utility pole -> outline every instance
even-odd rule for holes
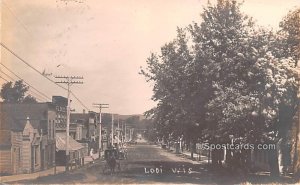
[[[74,84],[83,84],[83,82],[81,81],[73,81],[76,80],[82,80],[83,78],[84,77],[76,76],[57,76],[54,78],[61,79],[65,79],[65,81],[60,81],[55,83],[60,83],[67,84],[67,117],[66,134],[66,171],[70,170],[69,169],[70,156],[69,151],[69,134],[70,116],[70,86]]]
[[[112,112],[112,130],[111,135],[112,133],[111,143],[113,147],[114,135],[114,116]]]
[[[99,160],[101,156],[102,144],[102,111],[101,113],[102,109],[106,108],[110,108],[108,106],[110,105],[108,104],[95,103],[93,104],[95,108],[96,107],[99,108],[99,124],[98,122],[99,126]]]
[[[125,136],[124,127],[125,129],[124,125],[124,121],[123,119],[121,123],[123,124],[121,124],[122,132],[122,141],[124,144],[125,140]]]
[[[118,142],[117,140],[119,146],[120,134],[120,127],[119,118],[119,114],[118,116],[118,133],[117,131],[118,137]]]
[[[125,142],[127,142],[127,141],[126,138],[127,140],[126,133],[127,135],[126,128],[126,121],[125,124],[125,130],[124,128],[125,132]]]
[[[133,140],[132,139],[131,134],[131,128],[129,128],[129,141]]]

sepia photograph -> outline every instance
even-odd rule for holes
[[[150,184],[252,185],[257,184],[273,185],[290,184],[300,185],[300,4],[300,0],[0,0],[0,184],[6,185],[15,184]]]

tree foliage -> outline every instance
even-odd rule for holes
[[[275,143],[285,136],[286,130],[290,129],[289,123],[298,105],[296,99],[298,85],[295,64],[299,56],[295,46],[299,46],[299,25],[294,28],[294,22],[298,21],[299,16],[292,11],[281,23],[281,31],[276,33],[255,25],[251,18],[240,11],[242,5],[232,0],[218,0],[216,5],[209,4],[201,13],[202,23],[194,23],[185,29],[177,28],[177,38],[162,47],[160,54],[152,54],[147,60],[147,68],[140,71],[147,79],[154,84],[153,90],[154,94],[152,99],[158,102],[157,107],[147,113],[151,113],[157,128],[161,135],[167,137],[171,135],[176,136],[183,134],[185,138],[194,141],[199,140],[213,142],[217,137],[219,142],[229,142],[229,136],[232,135],[242,143]],[[286,120],[282,119],[283,109],[293,113],[285,115]]]
[[[0,92],[1,98],[2,98],[4,102],[11,103],[27,103],[36,102],[36,100],[33,96],[29,95],[25,96],[29,89],[29,87],[24,84],[23,81],[24,80],[18,80],[13,84],[12,82],[8,82],[2,85],[1,91]]]
[[[283,38],[283,46],[285,53],[286,56],[291,56],[295,59],[296,63],[300,58],[300,13],[300,9],[299,7],[294,10],[289,12],[280,23],[280,27],[281,27],[280,33]]]

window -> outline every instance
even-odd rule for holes
[[[53,119],[53,126],[52,133],[53,139],[55,136],[55,130],[54,125],[55,123]]]
[[[37,165],[38,165],[38,146],[35,146],[34,149],[34,164]]]
[[[21,160],[21,151],[19,147],[18,149],[18,153],[19,163]]]
[[[48,132],[47,134],[49,139],[51,136],[48,134],[50,134],[51,126],[51,120],[49,120],[48,123],[48,130],[47,128]]]
[[[50,128],[48,132],[48,136],[50,137],[51,140],[53,138],[52,133],[53,125],[50,119],[50,125],[49,123]]]

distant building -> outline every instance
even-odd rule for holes
[[[70,123],[70,129],[69,134],[74,140],[78,141],[82,141],[83,139],[83,127],[84,129],[83,125],[74,123]]]
[[[55,115],[56,115],[54,107],[51,103],[33,103],[23,104],[13,103],[15,104],[7,103],[0,103],[0,108],[1,112],[0,131],[1,136],[0,143],[0,173],[9,174],[30,173],[50,168],[55,165]]]
[[[88,143],[89,149],[94,148],[94,150],[98,150],[98,142],[97,138],[99,137],[99,129],[96,123],[96,113],[91,111],[87,113],[71,113],[70,118],[70,136],[74,139],[82,143]]]

